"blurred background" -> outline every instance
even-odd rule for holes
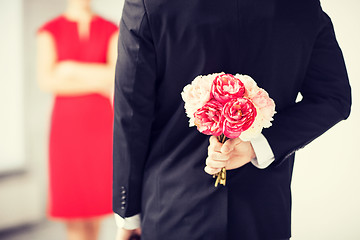
[[[66,5],[66,0],[0,0],[0,61],[0,108],[1,112],[0,123],[0,239],[32,239],[36,240],[47,239],[53,240],[66,238],[65,226],[58,222],[50,222],[46,219],[48,172],[48,139],[51,109],[52,105],[52,95],[40,91],[36,81],[36,31],[44,23],[64,12]],[[92,0],[92,7],[94,11],[112,21],[117,25],[120,20],[124,0]],[[109,216],[103,223],[100,234],[100,239],[115,239],[116,228],[113,217]]]
[[[66,0],[0,0],[0,108],[1,112],[0,123],[0,240],[28,239],[41,240],[49,239],[54,240],[65,239],[65,231],[60,223],[50,222],[46,219],[48,134],[52,96],[40,91],[37,86],[35,73],[36,43],[35,34],[40,25],[63,12]],[[343,51],[349,74],[353,97],[352,113],[348,120],[340,123],[309,145],[297,153],[292,184],[293,196],[293,240],[314,239],[335,240],[342,239],[351,240],[360,239],[360,139],[360,96],[360,69],[358,61],[360,54],[360,33],[357,26],[360,22],[360,2],[356,0],[321,0],[323,8],[332,18],[338,41]],[[123,0],[93,0],[93,10],[118,24],[121,16]],[[100,235],[100,239],[114,239],[116,227],[111,216],[103,224]]]

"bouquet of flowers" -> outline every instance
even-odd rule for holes
[[[249,141],[259,135],[263,128],[267,128],[271,126],[272,117],[275,113],[275,103],[264,89],[258,87],[256,83],[250,76],[238,74],[234,75],[222,73],[215,73],[204,76],[198,76],[193,80],[191,84],[185,86],[181,94],[185,104],[185,109],[186,113],[189,118],[189,127],[196,126],[199,131],[204,134],[217,136],[218,140],[223,143],[228,139],[240,137],[242,141]],[[214,175],[216,178],[215,187],[219,183],[225,186],[226,180],[226,170],[224,167],[220,172]]]

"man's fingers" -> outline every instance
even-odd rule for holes
[[[209,142],[210,144],[215,143],[217,141],[218,143],[217,138],[218,137],[216,137],[212,135],[211,137],[210,135]]]
[[[206,165],[213,168],[220,168],[225,167],[228,161],[227,160],[221,161],[217,161],[209,157],[206,160]]]
[[[204,169],[205,172],[211,175],[213,175],[219,172],[220,172],[221,168],[213,168],[208,166],[207,165]]]
[[[235,147],[236,146],[241,143],[243,142],[239,139],[241,138],[234,138],[232,139],[228,139],[222,146],[220,150],[223,153],[228,153],[232,151]]]
[[[225,154],[223,154],[219,152],[210,151],[209,153],[208,151],[208,157],[216,161],[227,161],[229,158],[229,156]]]
[[[210,144],[208,150],[209,148],[209,152],[210,151],[220,152],[222,145],[217,139],[217,137],[213,136],[212,135],[209,139]]]

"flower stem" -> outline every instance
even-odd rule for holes
[[[217,178],[215,182],[215,187],[217,187],[219,183],[224,186],[225,186],[226,182],[226,170],[224,166],[220,171],[220,172],[217,173],[213,176]],[[217,137],[218,141],[222,143],[224,143],[230,138],[228,138],[223,134],[221,134],[221,135]]]

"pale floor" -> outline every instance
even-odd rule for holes
[[[66,235],[65,228],[62,223],[58,222],[54,222],[46,220],[43,220],[42,222],[35,224],[21,227],[11,230],[3,232],[0,232],[0,240],[66,240]],[[115,219],[111,216],[104,219],[102,223],[100,233],[99,240],[114,240],[116,233],[116,226],[114,220]]]

